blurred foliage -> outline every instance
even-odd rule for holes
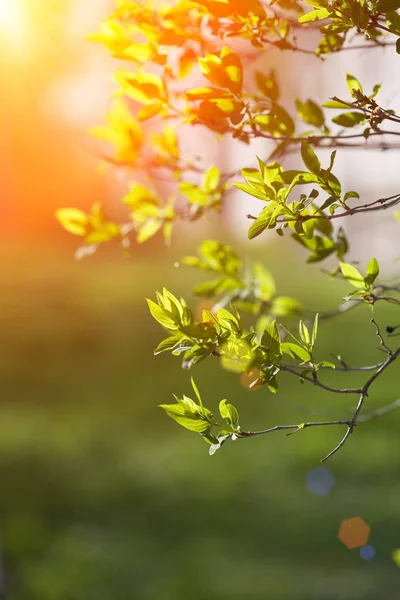
[[[70,250],[58,247],[48,255],[32,246],[29,255],[9,246],[1,250],[2,330],[0,429],[1,524],[0,537],[6,600],[160,600],[248,599],[307,600],[337,599],[372,600],[397,598],[399,572],[390,554],[400,543],[398,460],[400,415],[394,413],[367,424],[331,467],[338,484],[326,498],[309,494],[306,485],[306,473],[316,466],[318,458],[338,440],[339,431],[309,430],[290,438],[282,433],[228,445],[226,451],[210,458],[191,433],[173,425],[166,426],[164,414],[156,406],[182,385],[182,373],[174,365],[174,357],[150,358],[159,340],[159,327],[149,314],[142,296],[150,296],[160,279],[182,295],[198,280],[195,272],[173,268],[175,259],[192,248],[168,250],[163,261],[151,257],[122,260],[119,252],[78,263],[71,261]],[[205,402],[216,412],[221,397],[233,399],[247,425],[275,425],[295,416],[337,417],[349,408],[349,399],[328,396],[283,377],[279,399],[262,388],[251,392],[238,384],[239,374],[222,371],[213,363],[196,368],[196,381]],[[319,333],[321,352],[356,356],[360,364],[381,358],[374,342],[375,331],[365,325],[369,318],[368,306],[326,323]],[[349,285],[339,281],[316,288],[314,266],[306,274],[295,268],[288,270],[285,256],[272,251],[267,266],[276,274],[279,290],[297,289],[299,301],[316,311],[323,306],[335,306]],[[347,516],[360,516],[373,528],[370,541],[378,552],[371,564],[360,559],[358,550],[347,550],[337,538],[341,521]],[[376,384],[374,396],[382,405],[392,400],[398,379],[395,368]],[[382,323],[392,323],[395,307],[376,307]],[[193,296],[188,305],[194,310],[198,302]],[[190,392],[189,375],[183,390]]]

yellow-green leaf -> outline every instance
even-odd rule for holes
[[[56,217],[64,229],[71,233],[75,235],[82,236],[87,235],[88,215],[81,210],[76,208],[63,208],[56,211]]]
[[[346,280],[352,285],[357,288],[364,288],[365,286],[364,278],[361,274],[353,265],[340,262],[341,271]]]

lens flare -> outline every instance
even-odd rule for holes
[[[21,3],[17,0],[0,0],[0,37],[7,38],[8,41],[19,41],[23,39],[24,20]]]

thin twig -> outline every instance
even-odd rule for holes
[[[319,219],[332,220],[363,213],[374,212],[387,209],[397,205],[400,201],[400,193],[386,198],[379,199],[371,203],[354,207],[340,213],[328,214],[298,215],[298,218],[294,217],[284,218],[286,219],[277,219],[275,223],[285,223],[297,221],[302,222],[313,219]],[[247,213],[246,217],[252,220],[256,220],[258,217]],[[392,299],[393,303],[399,303],[394,299]]]
[[[241,431],[239,437],[252,437],[267,434],[275,431],[288,430],[300,430],[311,427],[325,426],[338,425],[345,425],[349,426],[350,421],[345,421],[339,420],[337,421],[313,422],[304,423],[295,425],[279,425],[265,430],[257,431]]]
[[[392,355],[392,350],[387,346],[384,340],[379,326],[373,317],[372,319],[371,317],[370,322],[373,323],[376,329],[376,334],[378,337],[380,341],[380,343],[385,350],[388,355]]]
[[[368,394],[369,389],[372,384],[380,375],[400,354],[400,347],[395,352],[391,352],[388,357],[371,377],[367,381],[361,389],[360,397],[356,408],[347,430],[341,441],[339,443],[330,453],[321,460],[321,462],[325,462],[339,450],[340,450],[347,440],[349,436],[353,431],[356,425],[360,411],[361,411],[364,401]]]
[[[343,394],[357,394],[361,393],[361,388],[333,388],[322,383],[317,379],[312,378],[307,376],[303,376],[292,368],[291,366],[285,365],[280,365],[281,370],[292,374],[302,379],[303,380],[308,382],[327,391],[334,393]]]

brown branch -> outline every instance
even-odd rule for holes
[[[284,142],[284,141],[296,143],[306,141],[310,143],[317,141],[332,140],[337,141],[343,139],[349,139],[364,138],[367,143],[367,140],[363,133],[338,135],[319,135],[297,136],[276,136],[269,134],[267,134],[259,130],[255,131],[253,129],[247,133],[252,133],[255,137],[273,140],[277,142]],[[367,138],[384,135],[389,135],[400,136],[400,132],[381,130],[374,132],[370,132]]]
[[[350,421],[341,421],[336,421],[314,422],[310,422],[294,425],[279,425],[268,429],[257,431],[245,431],[241,430],[238,437],[252,437],[267,434],[275,431],[288,430],[299,430],[311,427],[325,426],[336,425],[345,425],[349,426]]]
[[[287,372],[298,377],[299,378],[325,390],[333,393],[344,394],[358,394],[362,392],[362,388],[334,388],[326,385],[321,382],[317,379],[306,376],[303,376],[294,369],[289,365],[282,365],[278,365],[282,371]]]
[[[332,220],[361,213],[374,212],[381,210],[385,210],[394,206],[400,202],[400,193],[399,193],[389,197],[378,199],[371,203],[357,206],[340,213],[331,214],[299,215],[299,218],[292,217],[284,219],[277,219],[275,223],[286,223],[296,221],[302,222],[313,219],[321,219]],[[255,220],[259,217],[249,214],[245,215],[249,219]]]
[[[376,334],[378,337],[380,341],[381,346],[384,348],[385,352],[389,355],[393,354],[392,353],[391,349],[387,346],[384,340],[379,326],[375,320],[374,318],[371,318],[370,322],[373,323],[376,329]]]
[[[321,460],[321,462],[325,462],[327,460],[343,447],[349,436],[353,431],[355,427],[365,399],[368,395],[369,388],[372,384],[391,363],[395,361],[400,354],[400,347],[394,352],[390,351],[388,357],[362,387],[359,400],[352,418],[348,425],[348,429],[340,442],[330,453]]]

